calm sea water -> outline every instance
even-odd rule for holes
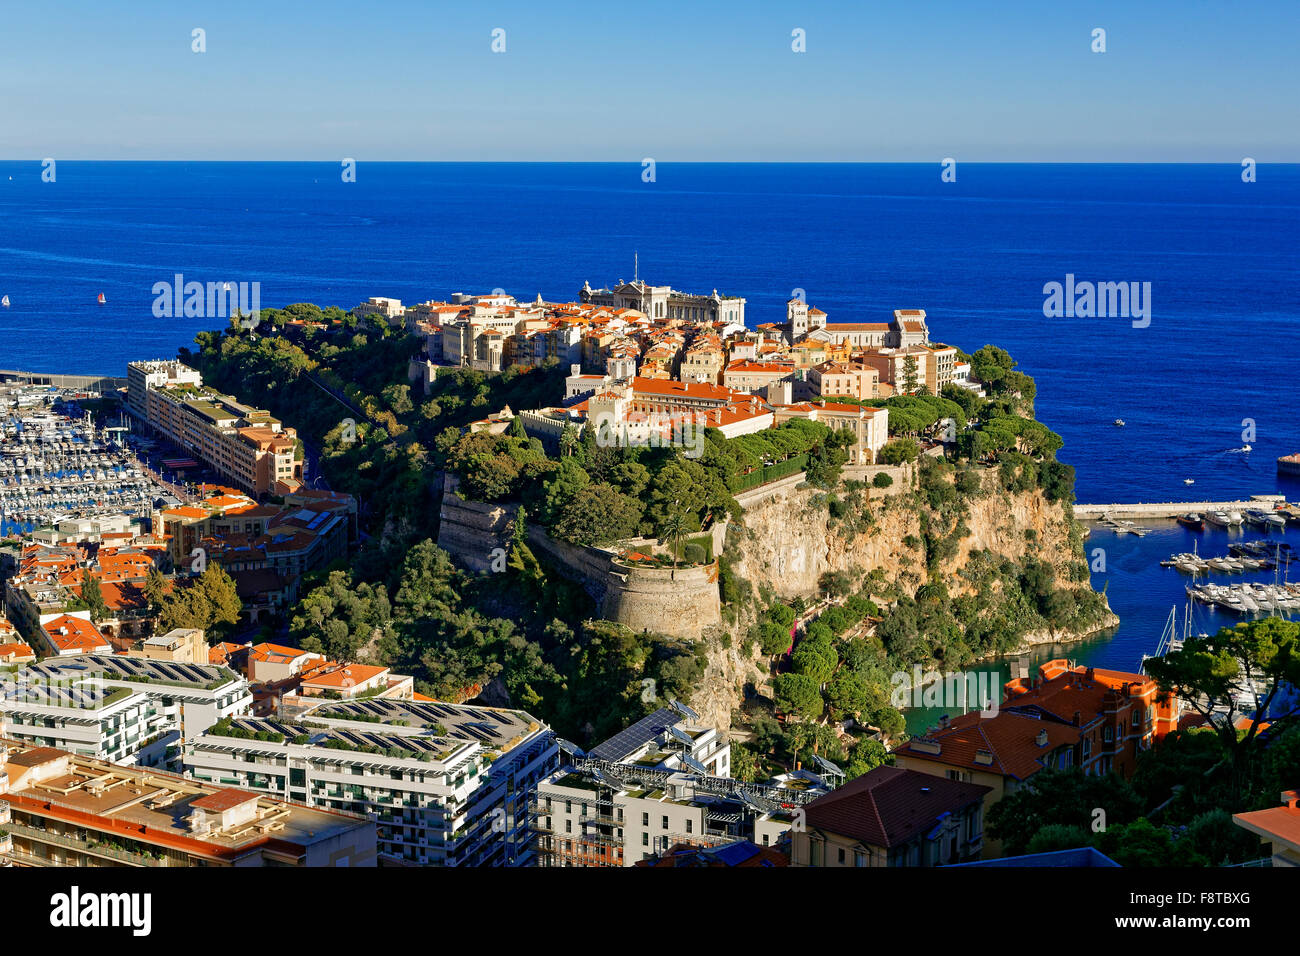
[[[154,318],[152,285],[182,272],[187,281],[260,282],[264,307],[306,301],[349,307],[374,294],[415,301],[501,287],[520,298],[575,299],[584,279],[598,286],[632,278],[636,255],[643,279],[687,290],[744,295],[750,324],[784,318],[784,303],[798,287],[834,321],[883,321],[894,308],[925,308],[935,338],[970,350],[991,342],[1007,347],[1039,384],[1038,415],[1066,439],[1060,457],[1076,466],[1080,501],[1170,500],[1279,491],[1300,497],[1300,482],[1277,479],[1275,456],[1300,450],[1290,373],[1300,342],[1300,166],[1260,166],[1257,183],[1241,183],[1239,166],[1225,165],[960,165],[957,183],[941,183],[938,165],[658,165],[655,183],[643,182],[639,164],[360,164],[356,183],[345,183],[333,164],[58,163],[55,183],[43,182],[38,162],[0,162],[0,289],[13,303],[0,313],[0,367],[123,375],[129,359],[172,355],[212,320]],[[1105,580],[1124,626],[1096,650],[1098,664],[1131,666],[1156,637],[1169,604],[1153,561],[1185,546],[1173,531],[1118,543]],[[1080,280],[1151,282],[1152,321],[1140,330],[1125,318],[1043,318],[1043,285],[1069,273]],[[1232,452],[1253,423],[1252,453]]]

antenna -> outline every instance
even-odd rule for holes
[[[634,282],[639,282],[639,253],[634,250]]]

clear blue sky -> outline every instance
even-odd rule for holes
[[[0,31],[0,157],[86,159],[438,160],[765,161],[1046,161],[1300,162],[1300,0],[1126,0],[1122,2],[931,0],[824,2],[479,2],[218,0],[214,2],[67,2],[5,3]],[[191,29],[206,29],[207,53],[191,53]],[[1106,29],[1107,53],[1090,51],[1094,27]],[[491,53],[491,30],[506,30],[506,53]],[[806,30],[806,53],[791,52],[791,30]]]

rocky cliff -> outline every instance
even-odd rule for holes
[[[788,481],[761,499],[745,502],[743,522],[731,528],[727,553],[733,574],[745,580],[755,593],[768,589],[781,600],[819,596],[819,581],[826,572],[844,572],[857,586],[866,574],[877,569],[886,583],[909,595],[927,581],[925,533],[949,538],[948,555],[935,563],[936,573],[954,598],[973,589],[961,574],[974,552],[987,551],[1018,563],[1030,556],[1053,566],[1059,587],[1088,589],[1088,580],[1074,581],[1084,557],[1081,540],[1065,504],[1048,501],[1039,489],[1010,492],[999,486],[996,469],[981,474],[979,490],[963,495],[958,509],[935,510],[917,491],[916,470],[899,471],[891,489],[859,488],[854,492],[838,491],[834,497],[807,485]],[[754,618],[751,608],[710,640],[706,673],[691,705],[716,726],[729,727],[731,711],[741,703],[744,683],[764,684],[768,677],[759,653],[744,654],[745,635]],[[1110,614],[1077,631],[1047,629],[1024,634],[1024,644],[1071,641],[1119,622]]]

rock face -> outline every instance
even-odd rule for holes
[[[888,580],[902,583],[910,593],[926,581],[921,510],[906,496],[916,479],[913,469],[898,470],[890,490],[871,489],[869,506],[873,519],[869,526],[833,518],[821,492],[791,479],[742,504],[745,508],[743,524],[732,529],[732,572],[756,586],[766,585],[781,599],[811,598],[819,593],[818,580],[825,572],[848,572],[859,575],[879,568]],[[974,551],[987,550],[1017,562],[1029,555],[1052,564],[1059,572],[1083,560],[1072,532],[1072,521],[1061,502],[1050,502],[1037,490],[1012,494],[996,487],[996,471],[983,475],[984,493],[968,501],[967,534],[959,540],[954,556],[940,564],[940,575],[954,597],[971,588],[958,574]],[[704,678],[690,702],[705,720],[724,730],[730,727],[731,713],[742,701],[745,682],[761,688],[769,681],[766,662],[756,648],[750,658],[740,649],[752,617],[735,621],[728,634],[709,641]],[[1086,633],[1035,632],[1023,636],[1024,645],[1082,639]],[[1087,633],[1119,623],[1112,614]]]
[[[925,571],[920,510],[905,503],[897,485],[887,491],[871,490],[872,523],[865,529],[852,530],[853,524],[835,519],[815,488],[790,486],[746,509],[734,570],[740,577],[770,586],[780,598],[811,597],[818,592],[818,580],[824,572],[864,572],[880,568],[888,579],[924,584]],[[970,533],[960,539],[955,555],[940,564],[941,575],[955,597],[967,588],[957,575],[973,551],[988,550],[1017,562],[1029,553],[1061,569],[1082,559],[1071,543],[1070,521],[1061,502],[1049,502],[1038,492],[1009,493],[999,490],[970,500],[966,524]],[[995,481],[995,472],[983,476],[987,488]]]

